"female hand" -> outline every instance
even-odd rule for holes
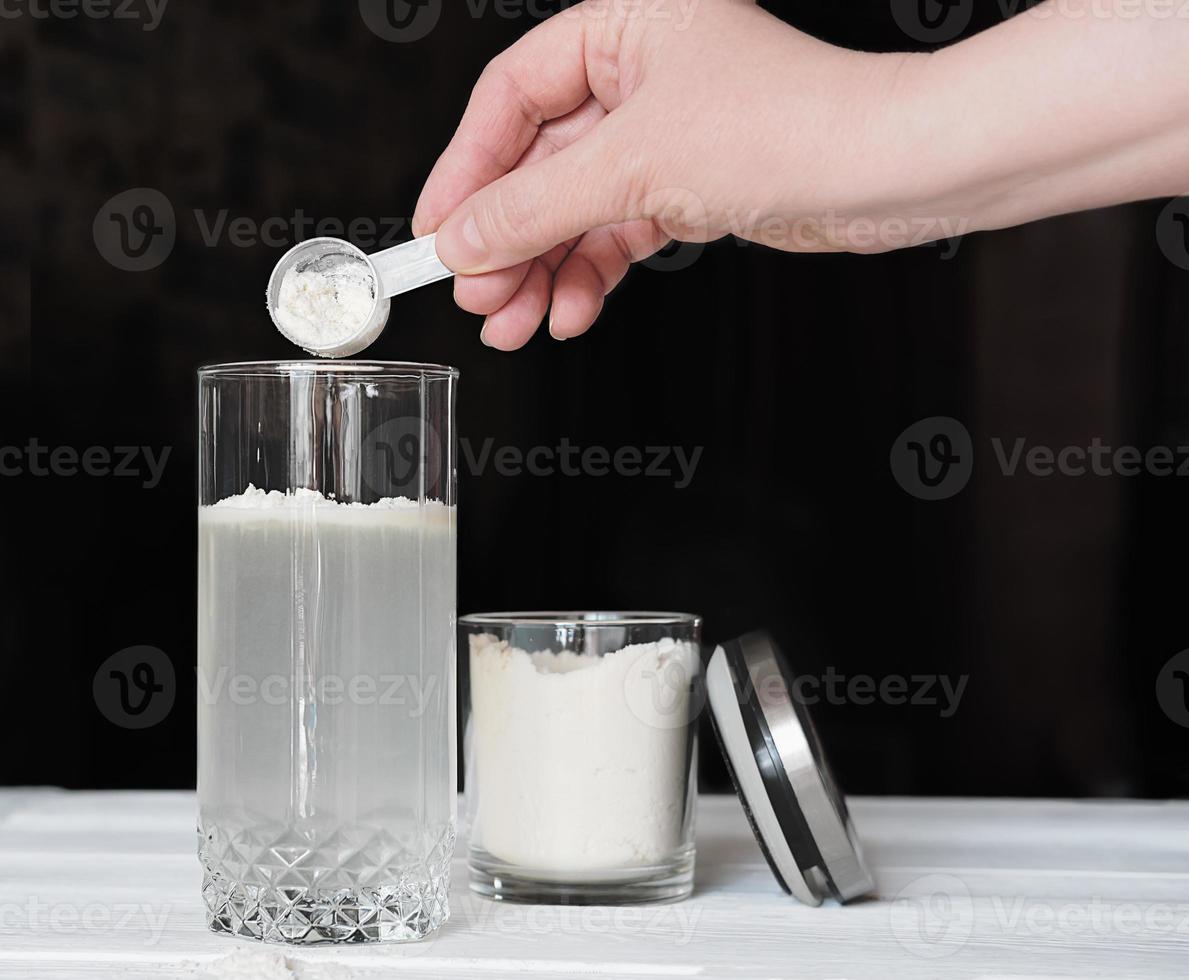
[[[438,230],[438,255],[457,272],[455,298],[464,309],[487,316],[482,339],[505,351],[525,344],[552,305],[550,332],[560,340],[585,332],[601,310],[604,296],[622,279],[631,262],[650,256],[672,239],[701,242],[733,232],[762,241],[771,218],[790,218],[852,203],[856,170],[870,170],[879,126],[872,104],[887,96],[907,58],[850,52],[811,40],[744,0],[667,0],[633,4],[618,0],[589,0],[547,20],[494,60],[479,80],[455,137],[436,165],[421,195],[413,225],[417,236]],[[841,243],[806,241],[807,248],[841,248]]]
[[[463,309],[486,316],[483,342],[507,351],[524,345],[550,310],[550,334],[561,340],[587,330],[630,265],[674,240],[704,242],[729,234],[789,251],[879,251],[1080,208],[1189,190],[1189,74],[1183,70],[1189,22],[1122,15],[1132,0],[1051,0],[985,33],[931,55],[858,53],[813,40],[744,0],[587,0],[547,20],[494,60],[481,75],[456,134],[424,186],[412,227],[418,236],[437,231],[439,258],[457,273],[454,295]]]

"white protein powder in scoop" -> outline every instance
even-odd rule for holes
[[[468,795],[477,791],[477,809],[472,801],[471,843],[500,860],[541,872],[587,872],[652,865],[668,858],[681,845],[689,784],[690,684],[700,668],[695,644],[670,640],[628,646],[600,657],[569,652],[526,652],[486,635],[470,637],[471,720],[469,733]]]
[[[290,340],[307,349],[319,349],[341,344],[357,336],[367,324],[375,303],[376,284],[367,263],[351,255],[328,256],[305,267],[299,262],[285,272],[280,285],[276,315],[279,324]]]

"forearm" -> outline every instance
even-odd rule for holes
[[[955,46],[909,62],[895,111],[899,171],[907,183],[899,193],[912,207],[964,220],[971,230],[1004,227],[1060,213],[1122,202],[1189,192],[1189,19],[1177,16],[1157,17],[1128,0],[1053,0]]]

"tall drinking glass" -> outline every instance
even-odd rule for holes
[[[453,415],[457,372],[447,367],[415,364],[323,361],[215,365],[199,370],[200,472],[198,611],[198,842],[208,923],[213,930],[268,941],[306,944],[418,939],[437,929],[448,918],[448,874],[455,840],[455,461]]]

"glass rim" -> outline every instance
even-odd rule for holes
[[[469,614],[459,617],[458,622],[460,626],[505,626],[538,627],[559,626],[612,627],[650,625],[674,625],[698,627],[702,625],[701,615],[680,612],[658,611],[621,611],[571,610],[567,611],[513,611],[478,613]]]
[[[430,363],[355,359],[298,359],[291,359],[230,362],[201,365],[196,372],[200,379],[223,377],[283,377],[308,374],[334,375],[341,374],[356,377],[382,377],[417,376],[435,379],[458,379],[459,369],[446,365]]]

